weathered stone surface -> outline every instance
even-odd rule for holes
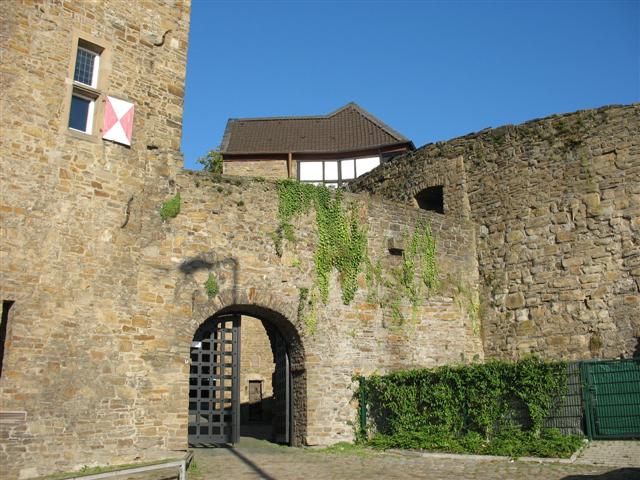
[[[2,39],[0,185],[0,299],[16,301],[9,313],[0,387],[1,411],[24,411],[27,419],[18,425],[0,425],[0,462],[3,478],[26,477],[100,463],[127,463],[136,458],[154,458],[164,450],[184,446],[184,440],[175,441],[186,420],[182,399],[174,398],[168,371],[185,371],[184,358],[178,357],[170,335],[180,335],[181,324],[173,325],[165,333],[145,309],[132,307],[138,297],[135,270],[144,245],[133,239],[142,229],[139,215],[148,187],[167,186],[172,172],[183,162],[179,149],[182,126],[182,100],[170,92],[184,86],[190,2],[87,1],[0,1]],[[78,37],[99,43],[111,56],[100,76],[106,81],[102,93],[134,102],[136,110],[131,148],[68,131],[65,121]],[[153,276],[159,292],[140,292],[155,307],[167,310],[170,297],[165,283]]]
[[[250,317],[244,316],[241,321],[241,358],[240,373],[241,377],[240,396],[240,402],[244,404],[248,403],[250,399],[249,394],[249,381],[258,381],[262,382],[262,394],[265,399],[273,396],[272,377],[274,370],[274,363],[272,349],[267,333],[260,320]]]
[[[482,302],[487,305],[483,319],[485,353],[489,356],[511,358],[530,351],[552,358],[589,358],[592,354],[585,343],[582,348],[569,347],[561,337],[569,338],[579,332],[600,331],[604,346],[599,355],[607,357],[630,356],[637,352],[640,330],[640,310],[634,302],[640,290],[640,279],[635,261],[640,257],[640,104],[602,108],[532,121],[519,125],[490,129],[448,141],[431,144],[382,166],[353,182],[349,187],[354,191],[366,191],[415,206],[414,196],[424,188],[438,183],[444,186],[446,215],[470,219],[477,224],[477,245],[483,295]],[[526,304],[552,310],[555,317],[531,316],[536,328],[518,326],[515,319],[505,320],[505,312],[522,306],[525,297]],[[594,309],[599,321],[585,320],[584,313]]]
[[[223,166],[225,174],[232,175],[252,177],[263,177],[268,179],[295,178],[297,174],[296,169],[297,162],[292,162],[292,172],[287,171],[287,159],[279,160],[261,160],[249,161],[245,160],[239,161],[225,161]]]
[[[0,425],[0,463],[7,478],[26,477],[98,464],[123,463],[162,456],[187,446],[189,348],[195,331],[203,321],[225,308],[248,314],[264,311],[289,342],[293,381],[293,443],[326,444],[353,438],[352,375],[483,359],[479,326],[467,312],[476,310],[479,278],[483,284],[485,350],[492,356],[513,356],[532,351],[551,356],[584,357],[595,334],[602,338],[605,356],[631,351],[631,332],[638,337],[639,212],[638,107],[618,107],[549,119],[429,146],[410,156],[386,165],[361,180],[370,190],[387,193],[393,201],[362,195],[346,195],[346,201],[355,204],[367,229],[369,256],[388,273],[399,267],[399,258],[389,254],[389,239],[400,239],[420,221],[429,220],[436,240],[443,289],[414,308],[405,300],[397,306],[405,321],[369,298],[363,274],[357,279],[360,289],[351,305],[343,305],[336,276],[332,277],[329,301],[319,309],[315,334],[298,317],[299,289],[314,283],[313,257],[318,239],[313,214],[295,219],[296,243],[285,242],[285,254],[278,258],[271,237],[278,223],[278,202],[275,184],[181,171],[180,139],[189,11],[189,1],[131,2],[120,0],[77,2],[3,2],[2,142],[0,160],[0,299],[15,301],[9,313],[0,389],[2,411],[20,412],[15,423]],[[75,51],[74,36],[88,35],[104,43],[111,53],[105,94],[128,99],[136,105],[133,144],[128,147],[68,132],[65,117],[70,65]],[[405,208],[418,190],[435,185],[445,185],[445,215]],[[159,219],[160,205],[179,191],[182,197],[181,214],[165,223]],[[209,299],[203,286],[210,273],[217,277],[221,291]]]
[[[520,292],[510,295],[508,295],[505,301],[505,306],[509,309],[515,309],[523,307],[525,304],[525,300],[523,294]]]
[[[98,243],[101,252],[90,264],[75,262],[77,255],[87,256],[88,243],[82,243],[84,253],[55,248],[66,269],[44,261],[40,283],[33,284],[28,297],[18,296],[11,320],[11,345],[5,360],[9,381],[3,381],[4,403],[8,408],[26,408],[29,432],[37,431],[29,441],[35,452],[45,443],[78,454],[65,462],[129,460],[156,450],[186,447],[189,346],[194,332],[201,322],[224,307],[253,304],[282,314],[302,339],[296,366],[306,371],[306,408],[295,420],[306,444],[324,444],[352,438],[355,412],[352,402],[352,375],[448,363],[483,356],[477,329],[457,301],[446,297],[428,298],[412,319],[410,305],[401,307],[407,319],[405,326],[388,325],[384,310],[367,302],[367,290],[360,290],[350,307],[342,304],[338,282],[333,278],[329,302],[318,309],[317,332],[310,336],[297,318],[299,288],[313,283],[313,256],[317,240],[314,215],[296,219],[296,243],[285,242],[285,257],[277,258],[271,234],[277,225],[277,194],[275,184],[228,178],[216,183],[205,174],[179,173],[155,194],[151,186],[132,202],[129,223],[122,229],[119,217],[101,217],[66,230],[69,242],[80,241],[92,232],[109,232],[109,243]],[[419,219],[429,219],[437,242],[440,269],[455,278],[464,278],[472,290],[477,281],[473,229],[467,224],[420,211],[404,212],[402,207],[363,196],[347,196],[347,201],[360,205],[368,232],[370,256],[388,272],[397,261],[387,250],[387,237],[394,231],[410,231]],[[157,211],[163,199],[173,196],[173,189],[181,191],[181,214],[162,224]],[[204,293],[204,283],[210,272],[217,276],[221,293],[211,300]],[[48,368],[46,380],[31,383],[31,376],[54,358],[62,362],[61,369]],[[20,451],[26,436],[10,433],[7,444],[12,452]],[[2,279],[20,287],[20,278],[6,271]],[[56,421],[69,426],[65,432],[53,435]],[[100,279],[86,283],[89,264]],[[43,454],[42,467],[59,458]],[[195,259],[208,266],[186,269]],[[18,385],[22,394],[29,392],[28,401],[17,397]],[[260,231],[259,225],[271,225],[271,231]],[[28,357],[34,371],[21,362]],[[38,261],[50,255],[43,248]],[[92,405],[109,405],[97,412]],[[55,340],[42,345],[42,336]],[[58,287],[62,275],[65,289]],[[286,261],[287,254],[298,262]]]
[[[0,390],[3,411],[25,412],[20,423],[0,426],[0,463],[7,478],[27,477],[99,464],[126,463],[163,456],[187,446],[189,349],[197,327],[224,307],[267,312],[289,341],[293,381],[293,443],[324,444],[353,438],[353,375],[443,364],[483,357],[479,328],[470,317],[465,301],[444,294],[430,297],[414,310],[407,300],[399,305],[405,324],[367,297],[366,281],[359,279],[360,289],[351,305],[343,305],[336,276],[332,277],[329,301],[318,308],[316,333],[311,334],[298,318],[299,289],[314,282],[313,256],[318,242],[314,214],[295,219],[296,243],[285,242],[283,258],[277,257],[272,236],[278,224],[276,184],[237,178],[212,179],[207,175],[181,171],[180,141],[189,2],[130,2],[114,0],[106,2],[0,2],[8,33],[3,58],[3,136],[0,175],[1,198],[0,299],[15,301],[9,314]],[[469,222],[414,210],[365,195],[346,195],[346,201],[357,205],[367,232],[370,258],[387,272],[398,267],[398,258],[389,254],[388,239],[411,231],[420,220],[429,220],[436,240],[442,280],[463,283],[472,297],[477,295],[478,274],[474,228]],[[67,107],[64,93],[75,48],[73,34],[93,36],[112,49],[109,84],[103,93],[132,100],[136,107],[131,147],[69,133],[62,113]],[[180,191],[181,214],[162,223],[159,206]],[[221,291],[209,299],[203,285],[211,272],[217,277]]]

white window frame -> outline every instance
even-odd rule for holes
[[[76,63],[77,61],[77,51],[83,51],[93,56],[94,56],[91,84],[87,84],[74,79],[75,84],[83,85],[87,85],[93,88],[97,88],[99,71],[100,63],[100,53],[85,47],[78,45],[76,52]]]

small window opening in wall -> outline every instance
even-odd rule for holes
[[[0,377],[2,376],[2,372],[4,359],[5,347],[6,340],[8,327],[7,328],[9,317],[9,310],[13,305],[15,301],[5,300],[2,303],[2,308],[0,328]]]
[[[103,49],[98,46],[81,39],[79,39],[76,51],[76,55],[73,72],[73,86],[69,111],[68,128],[88,134],[93,134],[96,103],[101,94],[98,88],[100,65],[100,59]]]
[[[69,119],[69,127],[73,129],[88,133],[92,132],[92,127],[95,104],[95,99],[76,93],[72,95]]]
[[[444,202],[443,185],[430,187],[424,189],[417,194],[416,193],[415,199],[419,207],[424,210],[434,211],[438,213],[444,214]]]
[[[263,381],[259,380],[249,380],[249,421],[259,421],[263,420],[262,415],[263,387]]]
[[[96,88],[98,79],[99,63],[100,57],[97,51],[93,51],[87,48],[81,46],[80,42],[76,54],[76,61],[74,71],[74,81]]]

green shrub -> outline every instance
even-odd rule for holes
[[[173,198],[163,203],[160,212],[160,216],[164,222],[170,218],[175,218],[180,212],[181,202],[180,195],[179,191]]]
[[[208,296],[208,297],[212,298],[216,296],[219,292],[219,286],[216,278],[214,274],[210,273],[204,285],[205,290]]]
[[[210,151],[205,155],[200,157],[196,160],[199,164],[203,165],[203,170],[219,175],[223,174],[223,158],[218,148]]]
[[[375,375],[367,379],[365,387],[368,416],[376,433],[368,442],[378,448],[401,448],[516,456],[528,455],[545,456],[569,456],[580,444],[580,437],[564,436],[557,431],[543,430],[543,423],[554,404],[554,400],[560,398],[566,388],[566,364],[562,362],[545,362],[533,356],[517,362],[490,361],[484,364],[462,365],[398,372],[382,376]],[[358,438],[367,437],[361,431]]]
[[[552,457],[568,458],[582,445],[582,438],[574,435],[568,436],[562,435],[556,430],[544,430],[541,435],[537,436],[530,432],[515,428],[501,432],[488,441],[476,432],[468,432],[458,436],[440,429],[426,429],[421,431],[401,432],[392,435],[376,434],[366,443],[370,446],[380,449],[398,448],[402,449],[434,451],[456,453],[509,456],[515,458],[523,456]]]

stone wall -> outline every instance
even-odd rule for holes
[[[24,1],[0,2],[2,63],[0,110],[2,126],[0,162],[0,299],[15,301],[9,316],[0,387],[0,462],[5,478],[27,477],[102,461],[132,461],[138,454],[134,452],[157,444],[156,432],[173,428],[182,421],[170,415],[157,424],[149,420],[134,400],[137,391],[153,400],[163,395],[160,373],[151,392],[145,374],[134,379],[129,373],[140,366],[140,351],[133,358],[134,328],[151,320],[142,316],[132,317],[130,304],[135,296],[136,275],[130,275],[139,255],[133,247],[138,241],[129,221],[133,203],[160,182],[166,185],[183,160],[178,150],[182,128],[182,111],[190,6],[190,1]],[[105,47],[100,82],[101,92],[136,104],[131,147],[100,140],[99,136],[68,131],[66,117],[69,106],[77,39],[83,38]]]
[[[638,106],[612,108],[503,128],[428,147],[382,167],[357,182],[363,188],[392,197],[393,201],[362,194],[346,196],[367,228],[368,255],[387,275],[401,268],[403,259],[389,250],[402,248],[418,221],[429,221],[436,239],[442,288],[414,307],[404,298],[395,311],[371,300],[364,271],[358,277],[359,289],[351,305],[343,305],[336,275],[332,280],[328,302],[318,310],[315,330],[298,318],[300,289],[314,283],[314,255],[318,241],[314,213],[294,220],[297,242],[285,242],[282,258],[276,254],[272,236],[278,224],[278,197],[275,183],[181,171],[180,137],[189,12],[189,1],[132,2],[123,0],[87,1],[1,2],[3,58],[0,193],[0,301],[15,301],[9,313],[0,385],[0,460],[7,478],[27,478],[88,465],[122,463],[167,456],[187,447],[189,349],[196,329],[213,314],[233,313],[260,318],[287,342],[293,381],[293,444],[322,445],[353,438],[352,376],[484,358],[475,315],[479,280],[483,283],[485,348],[491,355],[512,356],[534,350],[550,356],[587,356],[591,350],[610,356],[631,351],[638,324],[639,222]],[[134,102],[136,110],[131,148],[68,130],[66,120],[71,86],[70,71],[78,38],[86,37],[104,46],[110,55],[102,92]],[[417,191],[432,185],[444,185],[446,215],[405,208]],[[162,202],[181,192],[181,213],[164,223],[158,214]],[[211,273],[219,280],[220,293],[209,299],[203,285]]]
[[[368,191],[415,207],[415,194],[432,185],[444,185],[446,217],[469,218],[476,224],[478,253],[482,290],[482,320],[486,355],[511,359],[532,351],[546,357],[571,359],[638,355],[640,327],[640,105],[601,108],[535,120],[516,126],[505,126],[426,146],[377,169],[356,181],[351,187],[355,191]]]
[[[312,283],[314,250],[317,239],[313,215],[296,220],[297,243],[286,243],[283,258],[277,257],[271,236],[277,223],[277,192],[274,184],[237,178],[216,182],[203,174],[183,173],[169,180],[157,192],[149,188],[129,204],[127,217],[121,204],[120,215],[104,216],[98,233],[91,227],[50,226],[51,236],[64,229],[67,245],[83,245],[81,254],[54,241],[40,244],[39,254],[23,255],[24,271],[40,270],[44,281],[27,284],[21,273],[3,272],[3,283],[30,290],[17,298],[9,321],[10,335],[2,381],[3,409],[26,412],[26,423],[3,430],[2,461],[9,466],[9,474],[25,476],[96,463],[128,462],[138,458],[151,458],[169,450],[186,448],[189,347],[195,331],[204,320],[223,309],[252,306],[281,315],[278,327],[292,347],[292,371],[305,382],[294,381],[294,388],[307,402],[294,401],[294,443],[325,444],[353,438],[352,374],[449,363],[482,356],[480,341],[466,312],[452,297],[440,296],[427,299],[410,322],[393,326],[385,311],[367,302],[365,288],[360,289],[352,305],[344,306],[334,277],[328,304],[319,309],[316,333],[310,335],[297,319],[299,288]],[[476,270],[473,230],[467,224],[416,210],[405,216],[402,208],[361,195],[347,198],[358,204],[368,228],[369,254],[387,270],[398,260],[388,253],[388,241],[423,219],[430,220],[438,245],[438,257],[442,270],[456,276]],[[178,190],[182,196],[181,213],[163,224],[158,214],[160,203]],[[205,295],[204,284],[210,272],[217,276],[221,292],[212,300]],[[24,236],[27,232],[16,217],[7,218],[5,225]],[[59,254],[61,263],[41,260]],[[21,254],[18,247],[8,255]]]
[[[211,270],[218,276],[221,289],[220,298],[212,301],[204,297],[202,286],[210,271],[200,271],[189,277],[177,277],[176,282],[189,282],[189,287],[179,287],[184,300],[210,314],[228,305],[254,303],[279,312],[299,331],[304,352],[304,368],[306,372],[307,421],[304,442],[310,444],[325,444],[351,437],[353,433],[347,422],[353,421],[354,411],[350,403],[352,374],[455,362],[482,354],[470,320],[457,301],[449,296],[431,297],[418,313],[415,321],[395,329],[388,312],[368,302],[366,288],[362,287],[351,306],[342,305],[339,288],[334,278],[328,304],[319,309],[317,330],[312,336],[298,320],[299,287],[310,287],[314,273],[313,256],[317,240],[314,216],[298,218],[295,224],[297,243],[285,243],[283,258],[277,258],[272,236],[277,224],[277,195],[274,184],[237,178],[219,184],[203,175],[186,174],[178,177],[176,187],[182,192],[183,208],[179,216],[162,227],[170,233],[158,251],[153,250],[154,260],[142,263],[156,264],[163,256],[162,251],[171,252],[175,259],[204,258],[210,265],[223,265],[232,259],[236,269],[234,274],[222,267]],[[438,243],[441,269],[456,278],[476,270],[473,231],[463,222],[451,221],[432,214],[416,211],[407,216],[393,204],[359,196],[348,199],[357,202],[363,210],[363,223],[368,225],[369,251],[373,261],[380,260],[385,270],[398,265],[398,258],[388,254],[389,238],[399,238],[421,218],[430,219]],[[409,318],[411,306],[404,305],[405,314]],[[477,279],[471,278],[469,287],[474,288]],[[181,303],[174,295],[171,303]],[[364,272],[359,281],[364,286]]]
[[[283,179],[288,178],[287,164],[287,160],[230,160],[226,159],[223,164],[224,173],[229,175],[253,177],[263,177],[269,179]],[[291,178],[296,178],[296,163],[295,160],[292,165],[293,170],[291,174]]]
[[[2,139],[0,161],[0,300],[14,302],[8,316],[0,382],[0,460],[5,478],[27,478],[91,465],[124,463],[169,456],[187,447],[189,351],[195,330],[215,313],[235,313],[262,318],[287,341],[293,382],[293,444],[325,444],[353,438],[352,375],[413,366],[429,366],[482,355],[480,341],[462,303],[443,295],[429,299],[411,318],[411,305],[399,305],[410,322],[400,326],[360,291],[351,306],[343,306],[334,277],[328,304],[319,311],[317,330],[312,336],[297,320],[299,288],[313,283],[312,260],[317,240],[313,215],[297,219],[298,243],[285,245],[284,257],[277,257],[271,236],[276,228],[278,203],[275,184],[227,178],[215,183],[205,175],[181,173],[180,136],[190,2],[175,0],[140,2],[119,0],[89,1],[0,2],[2,21]],[[111,95],[136,104],[131,147],[101,140],[97,127],[93,135],[69,131],[67,121],[78,37],[103,46],[106,67],[100,82],[101,95]],[[417,212],[405,215],[403,209],[362,196],[353,197],[368,228],[370,255],[388,269],[399,261],[388,253],[388,240],[410,230],[419,219],[431,219],[443,271],[457,275],[477,271],[473,229],[466,223]],[[180,190],[183,210],[175,219],[162,223],[159,214],[160,205]],[[208,298],[202,285],[210,272],[218,277],[222,291],[213,299]]]
[[[0,460],[5,478],[27,478],[90,465],[124,463],[169,456],[187,447],[189,349],[197,327],[217,312],[237,313],[267,320],[287,341],[293,380],[293,444],[325,444],[353,438],[352,374],[417,366],[429,366],[482,355],[480,341],[463,305],[447,295],[430,298],[405,325],[392,324],[386,312],[367,301],[363,290],[349,307],[342,304],[335,278],[328,303],[318,314],[317,331],[312,335],[297,322],[299,288],[313,283],[312,259],[317,239],[313,215],[296,220],[298,243],[285,245],[284,257],[277,257],[271,236],[276,228],[278,201],[274,184],[227,178],[215,183],[205,175],[181,173],[180,137],[189,12],[189,1],[130,2],[122,0],[90,1],[0,2],[3,29],[2,130],[0,177],[0,300],[14,302],[8,316],[0,382]],[[359,204],[362,222],[368,225],[370,255],[388,269],[399,261],[388,254],[388,242],[424,218],[431,220],[443,270],[456,275],[477,270],[473,230],[468,224],[417,212],[404,216],[404,209],[361,196],[348,199]],[[98,106],[105,93],[136,104],[131,147],[101,140],[97,127],[92,135],[69,131],[67,121],[78,37],[104,47]],[[183,210],[175,219],[163,223],[158,215],[161,204],[180,190]],[[210,272],[218,277],[222,291],[213,299],[208,298],[202,285]],[[408,319],[412,306],[400,305]]]

